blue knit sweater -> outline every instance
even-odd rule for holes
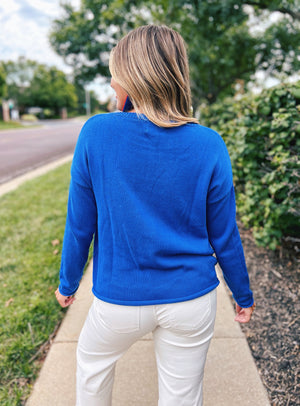
[[[72,165],[67,216],[60,272],[60,293],[66,296],[74,294],[79,285],[91,242],[94,236],[93,292],[100,300],[123,305],[142,305],[178,302],[196,298],[214,289],[219,283],[215,271],[215,266],[218,260],[227,283],[240,307],[251,307],[253,300],[241,242],[235,219],[235,201],[230,160],[224,143],[220,136],[212,130],[197,124],[189,124],[174,128],[161,128],[155,125],[144,116],[139,116],[135,113],[122,113],[118,112],[94,116],[86,122],[78,138]]]

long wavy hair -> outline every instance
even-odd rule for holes
[[[136,111],[142,113],[155,124],[161,127],[172,127],[179,126],[189,123],[198,123],[196,119],[192,117],[191,96],[189,77],[189,68],[186,47],[183,39],[179,33],[165,26],[147,25],[133,30],[123,37],[112,51],[110,57],[109,66],[112,77],[125,91],[128,95]]]

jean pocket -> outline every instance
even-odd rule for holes
[[[94,300],[94,304],[97,316],[102,324],[107,328],[112,331],[118,333],[128,333],[138,331],[140,327],[140,310],[138,306],[128,306],[112,304],[107,302],[102,301],[96,298]]]
[[[210,293],[195,299],[170,305],[170,320],[172,328],[177,331],[185,331],[189,332],[196,331],[204,327],[207,322],[210,321],[212,312],[212,291]]]

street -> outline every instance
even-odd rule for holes
[[[73,152],[80,130],[84,123],[83,121],[71,120],[49,120],[41,122],[42,126],[27,128],[6,130],[0,131],[0,184],[8,181],[28,171],[67,155]]]

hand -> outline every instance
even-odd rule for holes
[[[236,316],[234,320],[240,323],[246,323],[250,321],[252,314],[256,306],[255,303],[250,307],[248,308],[241,308],[236,302]]]
[[[64,296],[60,293],[58,287],[56,291],[55,290],[55,295],[58,302],[61,306],[62,308],[67,307],[72,304],[75,300],[75,297],[73,296]]]

